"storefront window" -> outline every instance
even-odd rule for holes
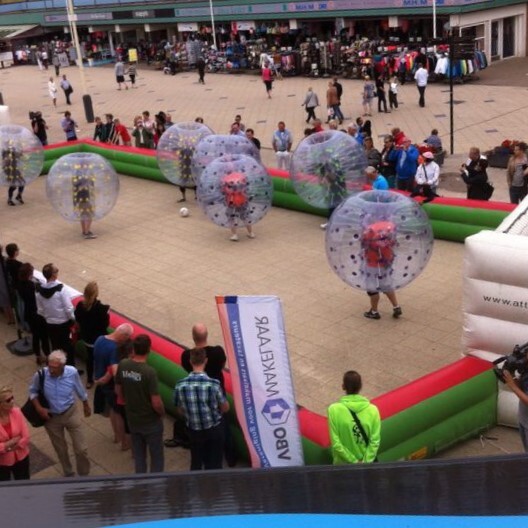
[[[500,59],[499,50],[499,21],[492,21],[491,28],[491,50],[492,60],[496,60]]]
[[[503,19],[503,58],[510,57],[515,55],[515,17],[510,17]]]

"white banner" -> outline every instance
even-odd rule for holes
[[[232,380],[233,394],[237,416],[248,447],[253,467],[303,466],[304,461],[295,400],[292,382],[280,299],[274,296],[242,296],[240,297],[217,297],[216,301],[224,337]]]

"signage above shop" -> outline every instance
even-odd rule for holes
[[[177,26],[179,32],[197,32],[198,30],[198,24],[194,22],[191,22],[187,23],[178,23]]]
[[[154,18],[155,16],[155,11],[153,10],[142,10],[140,11],[133,11],[132,13],[132,17],[141,19]]]
[[[112,13],[108,12],[109,13],[81,13],[77,14],[77,21],[86,21],[109,20],[113,19]],[[68,22],[68,15],[64,14],[65,15],[45,15],[43,19],[47,22]]]
[[[342,11],[346,10],[359,9],[363,10],[392,8],[415,7],[432,8],[434,0],[371,0],[367,3],[363,0],[330,0],[326,1],[312,1],[290,2],[270,4],[263,4],[214,6],[213,14],[217,16],[255,15],[281,13],[324,12]],[[176,17],[197,17],[210,16],[210,7],[191,7],[189,8],[177,8],[173,11]],[[459,6],[487,2],[492,0],[436,0],[436,7]]]

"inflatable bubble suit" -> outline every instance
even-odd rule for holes
[[[194,122],[184,122],[173,125],[163,133],[158,143],[157,150],[157,159],[159,167],[164,176],[172,183],[184,187],[195,187],[195,182],[192,173],[192,160],[195,149],[198,143],[205,137],[213,133],[211,129],[202,123]]]
[[[0,128],[0,146],[1,156],[0,185],[5,186],[21,186],[28,185],[40,175],[44,161],[44,151],[41,143],[35,135],[29,130],[21,126],[15,125],[2,125]]]
[[[297,194],[307,203],[318,208],[333,208],[340,204],[350,194],[361,192],[367,181],[364,171],[367,166],[367,159],[362,146],[353,138],[347,134],[333,130],[329,130],[313,134],[302,140],[293,154],[290,169],[290,178]]]
[[[195,180],[198,181],[205,167],[214,160],[224,155],[244,155],[253,157],[257,161],[261,162],[260,153],[252,141],[241,135],[233,135],[214,135],[208,136],[201,140],[196,149],[193,160],[193,172]]]
[[[109,213],[116,203],[119,192],[119,179],[113,168],[107,160],[98,154],[90,153],[72,153],[61,157],[52,166],[47,177],[46,186],[47,196],[53,207],[65,220],[74,221],[88,219],[101,219]]]
[[[264,217],[271,207],[272,199],[272,181],[263,165],[252,157],[244,155],[228,155],[216,159],[208,164],[198,181],[197,190],[197,197],[200,205],[210,220],[222,227],[237,227],[256,223]]]
[[[326,254],[331,267],[340,278],[348,284],[361,290],[386,292],[404,287],[416,278],[424,269],[432,254],[433,242],[433,234],[429,219],[423,210],[416,202],[401,194],[388,191],[366,191],[350,197],[335,210],[330,219],[326,232]]]

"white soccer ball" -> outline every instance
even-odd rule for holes
[[[181,217],[187,217],[189,216],[189,212],[188,208],[184,207],[182,207],[179,212],[179,213]]]

